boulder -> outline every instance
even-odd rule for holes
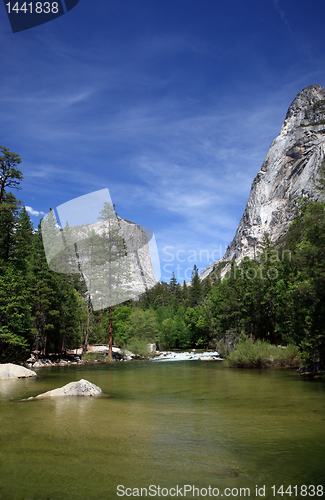
[[[75,382],[71,382],[60,388],[55,389],[44,393],[39,395],[34,398],[32,397],[27,399],[40,399],[56,397],[67,396],[96,396],[102,393],[102,390],[97,386],[84,379],[79,380],[81,381]]]
[[[7,379],[28,378],[36,376],[38,375],[33,371],[22,366],[16,365],[11,363],[7,363],[5,364],[0,364],[0,379]]]

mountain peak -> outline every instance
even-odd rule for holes
[[[315,191],[314,180],[317,175],[319,167],[325,156],[325,88],[315,84],[307,87],[297,94],[289,108],[279,135],[273,142],[265,158],[260,170],[253,181],[251,190],[243,216],[239,224],[234,238],[220,262],[228,262],[234,260],[239,262],[246,256],[254,258],[255,252],[266,232],[274,243],[285,234],[294,214],[293,207],[295,202],[303,193],[311,198],[316,199],[321,195]],[[204,270],[201,274],[201,280],[212,271],[216,262]],[[228,270],[229,264],[223,268],[223,275]]]
[[[284,129],[302,126],[306,126],[311,123],[315,123],[325,118],[325,92],[324,88],[317,84],[313,84],[305,88],[299,92],[289,107],[283,125]],[[318,115],[324,115],[324,116],[316,116]]]

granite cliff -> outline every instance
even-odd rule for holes
[[[157,252],[153,233],[150,229],[145,228],[116,216],[115,212],[106,220],[88,224],[71,226],[67,225],[61,229],[52,209],[42,221],[42,238],[48,264],[51,270],[60,273],[70,274],[82,272],[89,292],[94,310],[98,310],[136,298],[147,289],[151,288],[158,282],[153,267],[150,250],[150,242],[154,257]]]
[[[303,193],[316,200],[319,195],[315,190],[314,179],[317,175],[317,170],[324,158],[325,148],[325,88],[315,84],[307,87],[298,93],[288,110],[278,137],[273,141],[261,167],[253,182],[245,210],[233,240],[228,247],[224,256],[213,264],[207,267],[200,275],[202,279],[212,272],[217,263],[235,260],[239,262],[246,256],[253,258],[257,247],[266,232],[274,243],[284,235],[290,222],[294,216],[294,203]]]

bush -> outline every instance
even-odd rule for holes
[[[299,365],[301,360],[299,351],[297,346],[289,345],[285,348],[278,347],[267,342],[258,340],[252,344],[250,340],[246,339],[238,344],[235,350],[230,353],[226,361],[229,366],[235,367],[258,368],[262,368],[274,366],[279,367],[290,367]]]
[[[130,351],[134,354],[142,356],[148,356],[149,354],[148,341],[137,337],[132,337],[134,338],[131,338],[126,346],[126,349]]]
[[[107,354],[103,353],[91,352],[86,352],[82,357],[82,359],[89,362],[100,361],[108,361],[109,358],[108,358]]]

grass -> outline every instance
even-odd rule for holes
[[[236,349],[231,352],[227,357],[226,362],[227,365],[233,367],[257,368],[276,367],[294,367],[299,365],[301,361],[299,349],[293,345],[289,345],[285,348],[278,347],[267,342],[258,340],[252,344],[250,340],[247,339],[237,344]]]

